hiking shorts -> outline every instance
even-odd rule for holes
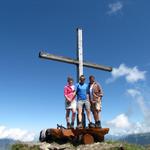
[[[76,101],[77,100],[73,100],[72,102],[65,101],[65,105],[66,109],[71,109],[76,110],[76,104],[77,106]]]
[[[89,101],[90,100],[78,100],[77,105],[78,110],[79,108],[83,108],[83,106],[84,106],[86,110],[90,110],[90,105],[91,105]]]
[[[96,110],[97,111],[101,111],[102,110],[101,99],[95,102],[96,103],[91,103],[91,110],[92,112]]]

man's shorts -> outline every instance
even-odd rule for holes
[[[86,110],[90,110],[90,108],[91,104],[90,104],[89,100],[78,100],[77,105],[78,110],[79,108],[83,108],[83,106],[84,106]]]
[[[66,109],[71,109],[76,110],[76,104],[77,106],[76,101],[77,100],[73,100],[72,102],[65,101],[65,105]]]
[[[99,111],[101,111],[102,107],[101,103],[101,99],[95,102],[96,103],[91,103],[91,110],[93,113],[94,110]]]

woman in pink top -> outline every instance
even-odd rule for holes
[[[65,104],[66,112],[66,116],[67,128],[74,128],[74,124],[76,112],[76,104],[75,95],[76,97],[75,86],[73,84],[73,79],[70,77],[68,77],[67,80],[68,83],[64,88]],[[70,121],[70,116],[69,118],[70,114],[70,111],[72,111],[72,113],[71,124]]]

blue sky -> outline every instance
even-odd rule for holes
[[[86,81],[88,84],[88,76],[92,74],[95,75],[96,79],[102,86],[104,91],[104,95],[102,103],[103,108],[102,113],[102,126],[110,128],[110,133],[115,135],[129,133],[150,132],[150,122],[148,118],[150,117],[150,103],[149,99],[150,95],[149,81],[150,77],[150,62],[149,58],[150,54],[150,27],[149,1],[133,0],[92,0],[94,1],[86,0],[62,0],[33,0],[31,1],[7,0],[5,1],[0,1],[0,71],[0,126],[0,138],[9,137],[16,139],[27,140],[31,140],[44,128],[55,128],[57,123],[61,124],[65,126],[65,115],[63,89],[66,83],[67,76],[71,75],[75,80],[76,76],[76,68],[74,65],[40,59],[38,57],[39,51],[43,50],[49,53],[72,58],[76,58],[76,28],[79,27],[83,29],[83,40],[84,60],[95,63],[110,66],[114,68],[112,73],[88,68],[84,68],[84,73],[87,79]]]

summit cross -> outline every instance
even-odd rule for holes
[[[65,57],[61,56],[58,56],[44,52],[43,51],[39,52],[39,57],[44,59],[48,59],[52,60],[66,63],[73,64],[77,66],[77,83],[79,80],[79,78],[82,74],[83,76],[83,66],[96,69],[100,70],[107,71],[111,72],[112,71],[112,67],[105,66],[103,65],[95,64],[87,62],[84,62],[83,59],[83,48],[82,44],[83,46],[82,39],[82,29],[78,28],[77,29],[77,58],[75,59]]]

